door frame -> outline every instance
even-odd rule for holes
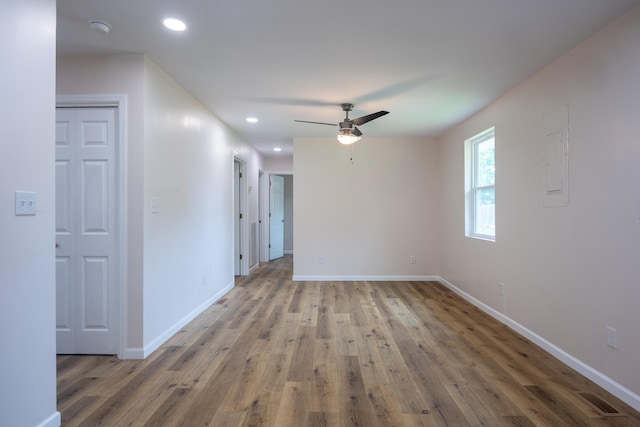
[[[127,326],[126,311],[127,303],[126,296],[127,248],[127,120],[127,94],[89,94],[87,95],[56,95],[56,108],[91,108],[110,107],[116,109],[117,125],[116,133],[118,140],[116,146],[115,178],[116,182],[116,208],[115,257],[114,257],[116,276],[114,280],[116,299],[119,303],[119,307],[116,307],[116,328],[118,347],[118,358],[123,358],[126,347],[126,334]]]
[[[269,253],[268,257],[270,261],[280,258],[284,255],[284,233],[285,213],[286,211],[284,206],[285,194],[284,195],[285,176],[282,174],[269,174],[269,211],[268,215],[269,241]],[[272,258],[272,245],[273,241],[271,239],[272,224],[272,220],[274,220],[273,214],[274,210],[272,204],[273,187],[273,179],[276,177],[282,180],[282,218],[279,226],[282,227],[282,232],[277,234],[282,236],[282,255],[277,256]]]
[[[269,215],[270,209],[270,179],[272,175],[276,175],[284,177],[293,177],[294,175],[291,171],[283,172],[267,172],[259,169],[259,193],[258,197],[259,209],[259,220],[260,224],[259,235],[259,249],[260,247],[259,258],[259,262],[270,262],[270,255],[269,251],[270,237]],[[285,255],[293,253],[285,251]]]
[[[270,237],[268,218],[269,208],[269,190],[270,174],[261,170],[259,172],[259,219],[260,227],[259,236],[260,234],[259,243],[259,262],[269,262],[269,235]]]
[[[236,198],[235,185],[236,176],[235,175],[235,163],[239,163],[239,170],[242,176],[238,184],[239,209],[243,216],[242,220],[239,221],[239,252],[243,257],[239,263],[239,271],[236,270],[236,261],[235,257],[236,251],[235,244],[236,238],[234,225],[234,235],[232,241],[232,268],[234,275],[247,276],[249,273],[249,247],[248,243],[249,233],[248,209],[247,162],[235,152],[233,152],[231,165],[232,169],[232,224],[234,224],[237,218],[235,198]]]

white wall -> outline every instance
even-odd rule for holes
[[[366,137],[351,147],[340,145],[334,138],[300,138],[294,140],[294,249],[294,277],[312,279],[332,277],[349,278],[418,278],[436,273],[439,262],[439,198],[437,148],[435,141],[424,139],[401,139],[395,140]],[[409,264],[409,256],[416,256],[416,264]],[[319,263],[320,257],[324,257],[324,264]]]
[[[224,294],[234,283],[233,252],[233,153],[247,162],[248,185],[257,189],[257,171],[260,165],[257,153],[239,140],[234,133],[151,61],[147,59],[145,63],[145,146],[144,177],[145,185],[144,240],[145,244],[144,269],[145,286],[144,297],[144,315],[145,346],[155,347],[155,340],[165,341],[167,333],[186,316],[199,310],[202,303],[210,303]],[[257,221],[257,191],[251,192],[249,221]],[[159,198],[160,213],[150,213],[151,197]]]
[[[0,261],[0,336],[3,342],[0,357],[0,426],[59,426],[60,417],[56,410],[55,324],[55,246],[54,167],[55,43],[56,5],[54,0],[11,0],[0,2],[0,14],[7,25],[0,26],[0,49],[2,53],[2,65],[0,69],[0,115],[2,119],[2,153],[0,157]],[[14,216],[14,195],[16,190],[37,192],[36,216]]]
[[[439,271],[446,280],[603,375],[603,381],[609,385],[619,383],[618,393],[640,407],[640,370],[638,364],[640,349],[640,203],[640,7],[632,12],[444,136],[440,140],[442,259]],[[463,140],[491,126],[496,126],[496,243],[464,238],[464,199]],[[547,208],[543,206],[544,180],[542,160],[544,136],[541,115],[568,101],[569,105],[569,139],[570,201],[568,207]],[[607,347],[606,326],[617,328],[619,349]],[[506,298],[499,297],[497,282],[506,284]]]
[[[107,55],[103,56],[67,56],[58,58],[57,94],[126,94],[128,103],[127,142],[127,225],[126,344],[123,355],[127,357],[146,357],[184,324],[233,285],[233,239],[232,168],[234,155],[247,163],[248,186],[258,189],[258,170],[262,167],[260,156],[149,59],[142,55]],[[248,194],[249,221],[258,221],[258,191]],[[160,213],[150,213],[151,197],[158,197]]]

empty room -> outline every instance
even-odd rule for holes
[[[640,426],[640,259],[640,1],[632,0],[503,1],[297,2],[152,1],[10,0],[0,3],[0,13],[9,24],[0,30],[3,59],[1,86],[5,130],[0,166],[1,286],[0,425],[5,426],[497,426]]]

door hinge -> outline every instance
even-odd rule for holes
[[[269,248],[271,248],[271,244],[269,244]]]
[[[240,220],[241,219],[243,219],[243,215],[241,212],[239,215]]]
[[[242,178],[243,177],[243,173],[241,172],[239,172],[239,178]]]
[[[243,255],[241,254],[240,253],[239,259],[242,260],[243,259]]]

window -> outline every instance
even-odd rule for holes
[[[495,131],[493,127],[465,141],[466,211],[466,236],[491,240],[495,240]]]

